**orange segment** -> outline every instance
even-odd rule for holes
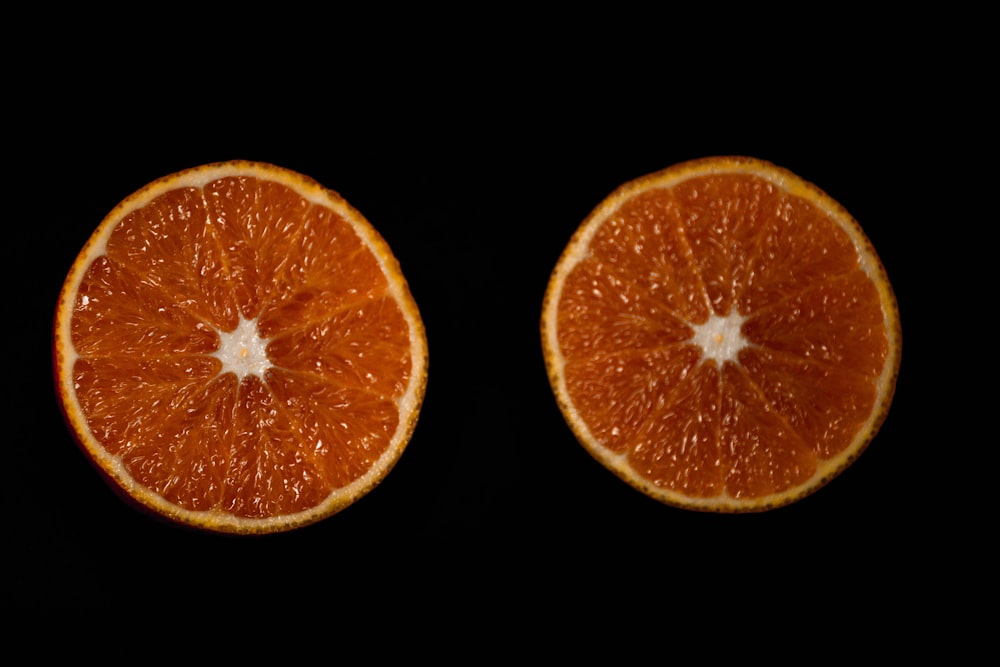
[[[792,503],[821,487],[853,461],[874,437],[891,403],[900,356],[900,328],[895,298],[881,262],[857,222],[824,192],[793,174],[765,161],[738,156],[689,161],[622,185],[582,222],[554,268],[546,293],[541,322],[545,361],[556,400],[574,434],[596,459],[636,488],[664,503],[697,510],[757,511]]]
[[[353,503],[380,482],[402,454],[415,427],[427,382],[427,345],[421,317],[394,255],[369,222],[340,196],[299,174],[268,164],[237,161],[203,166],[162,178],[124,200],[101,223],[76,260],[64,284],[56,310],[54,361],[60,401],[72,431],[87,454],[112,482],[139,505],[178,523],[221,532],[262,533],[291,529],[320,520]]]

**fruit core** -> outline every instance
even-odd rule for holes
[[[222,373],[232,372],[241,380],[248,375],[256,375],[262,379],[265,373],[272,365],[266,350],[268,340],[260,337],[255,320],[246,319],[241,316],[238,326],[231,332],[217,331],[220,341],[219,349],[212,354],[222,362]]]
[[[712,315],[702,324],[693,324],[694,335],[692,342],[700,346],[703,352],[703,360],[713,359],[720,365],[725,361],[738,362],[738,353],[748,344],[741,331],[741,326],[746,319],[734,310],[724,316]]]

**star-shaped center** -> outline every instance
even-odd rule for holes
[[[222,361],[222,373],[233,372],[241,380],[248,375],[256,375],[262,379],[265,373],[272,365],[266,353],[267,340],[260,337],[255,320],[248,320],[241,316],[239,324],[234,331],[228,333],[219,331],[220,347],[213,355]]]
[[[701,347],[705,359],[714,359],[720,365],[726,361],[738,362],[738,352],[749,344],[740,331],[745,318],[734,310],[729,315],[723,316],[711,315],[705,323],[700,325],[692,325],[694,332],[693,342]]]

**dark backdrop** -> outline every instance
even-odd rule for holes
[[[523,610],[573,609],[605,620],[652,601],[659,606],[753,617],[773,603],[784,610],[825,600],[849,602],[874,621],[880,607],[916,598],[908,573],[940,527],[921,490],[922,447],[914,434],[920,301],[912,280],[921,270],[913,258],[916,150],[910,127],[928,121],[911,58],[905,62],[875,48],[839,58],[808,39],[738,41],[738,32],[684,45],[597,24],[550,50],[552,30],[459,35],[452,40],[369,41],[354,47],[332,40],[304,53],[272,50],[261,35],[217,49],[153,45],[136,38],[109,50],[84,43],[59,66],[25,75],[11,103],[22,113],[11,130],[27,167],[6,187],[28,207],[16,220],[12,315],[7,328],[15,337],[12,420],[23,430],[8,444],[3,495],[10,516],[4,547],[13,564],[3,589],[11,605],[99,607],[144,590],[161,603],[201,608],[213,601],[256,602],[264,587],[293,607],[310,600],[349,606],[363,600],[421,610],[429,600],[474,614],[515,603]],[[376,490],[340,514],[294,533],[251,539],[197,534],[152,521],[119,501],[88,465],[66,432],[53,397],[50,370],[50,323],[58,289],[74,257],[102,217],[126,195],[159,176],[198,164],[235,158],[268,161],[303,172],[342,194],[380,230],[400,261],[427,326],[431,373],[422,415],[404,458]],[[549,391],[537,327],[547,277],[569,236],[590,210],[620,183],[679,161],[716,154],[745,154],[770,160],[819,185],[855,215],[871,238],[896,288],[903,319],[904,353],[896,400],[881,432],[858,462],[816,495],[781,510],[746,517],[697,514],[659,505],[623,484],[588,456],[567,429]],[[857,34],[854,48],[874,44]]]

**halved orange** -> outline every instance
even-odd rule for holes
[[[666,504],[701,511],[751,512],[787,505],[810,494],[842,472],[866,448],[884,421],[892,399],[900,361],[901,331],[896,299],[882,263],[859,224],[845,209],[815,185],[767,161],[744,157],[712,157],[679,164],[621,185],[591,212],[569,241],[553,270],[544,300],[541,327],[545,363],[554,395],[571,431],[592,456],[636,489]]]
[[[114,486],[142,507],[177,523],[217,532],[255,534],[289,530],[323,519],[355,502],[382,481],[410,442],[421,407],[427,381],[427,342],[420,314],[394,254],[369,221],[337,193],[296,172],[265,163],[230,161],[193,168],[158,179],[120,202],[97,227],[71,267],[59,297],[54,322],[54,367],[58,397],[71,430],[87,455]]]

